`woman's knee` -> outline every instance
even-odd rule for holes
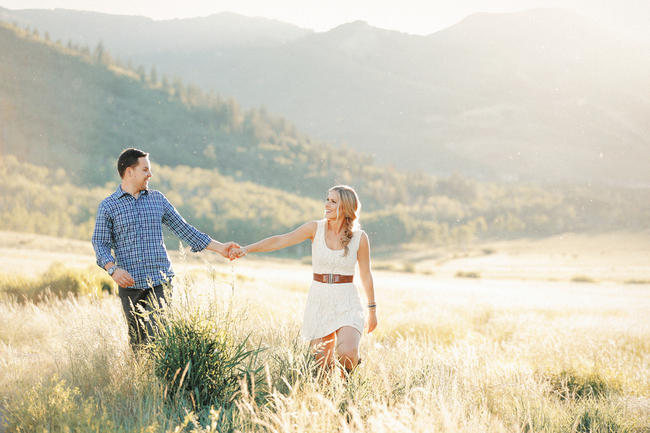
[[[342,364],[347,367],[354,367],[358,363],[359,357],[358,347],[353,344],[341,344],[337,350],[339,359]]]

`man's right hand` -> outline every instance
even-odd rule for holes
[[[131,286],[135,284],[135,282],[129,272],[121,268],[117,268],[114,272],[112,276],[113,280],[121,287],[125,288]]]
[[[231,248],[229,257],[231,261],[242,257],[248,253],[248,252],[245,247],[239,247],[235,248]]]

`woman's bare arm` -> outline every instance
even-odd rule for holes
[[[311,221],[302,225],[295,230],[291,232],[279,235],[275,235],[246,246],[240,249],[232,249],[231,258],[237,258],[252,252],[266,252],[273,251],[285,248],[289,246],[295,245],[308,239],[313,240],[316,231],[317,225],[316,221]]]
[[[369,307],[368,322],[368,333],[372,332],[377,327],[376,309],[375,302],[374,283],[370,268],[370,250],[368,236],[364,233],[362,233],[358,250],[357,255],[361,280],[366,296]]]

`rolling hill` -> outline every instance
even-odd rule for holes
[[[93,46],[100,40],[114,54],[205,87],[233,97],[245,107],[265,106],[272,112],[284,115],[312,137],[372,154],[380,162],[436,174],[460,173],[487,180],[598,183],[634,186],[650,185],[650,137],[650,101],[646,89],[650,63],[649,48],[602,29],[570,10],[541,9],[507,14],[475,14],[451,27],[425,37],[374,28],[361,21],[345,24],[320,34],[280,23],[226,14],[191,20],[153,21],[143,18],[65,11],[3,11],[5,19],[15,19],[51,33],[52,38],[72,39]],[[142,32],[148,34],[131,45],[124,41]],[[243,29],[238,36],[234,23]]]
[[[154,83],[132,70],[120,67],[106,60],[106,53],[77,51],[35,37],[10,26],[0,26],[0,153],[16,154],[21,160],[63,169],[78,182],[100,185],[115,178],[114,159],[124,147],[141,147],[152,153],[152,161],[167,166],[185,165],[217,170],[225,175],[320,199],[332,184],[345,183],[357,184],[371,209],[387,199],[396,202],[404,202],[424,188],[432,191],[434,180],[417,174],[407,174],[374,164],[369,156],[314,141],[302,134],[286,119],[269,114],[265,109],[244,110],[233,100],[203,93],[200,89],[177,81],[169,84]]]
[[[638,230],[645,227],[650,216],[648,189],[631,189],[597,186],[545,185],[481,182],[457,175],[438,179],[421,173],[407,173],[375,163],[369,155],[318,142],[299,132],[289,121],[263,108],[244,110],[236,102],[182,83],[159,81],[112,61],[108,51],[70,48],[5,24],[0,25],[0,182],[0,228],[87,238],[97,203],[116,183],[115,158],[124,147],[134,145],[151,152],[154,165],[153,187],[166,191],[187,218],[206,232],[243,240],[294,227],[300,220],[319,218],[319,201],[333,183],[350,183],[358,189],[364,205],[363,224],[375,243],[389,246],[413,241],[427,245],[466,244],[475,238],[541,236],[569,231]]]

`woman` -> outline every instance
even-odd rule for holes
[[[359,262],[360,278],[366,294],[368,312],[367,331],[372,332],[377,325],[373,281],[370,269],[370,259],[369,242],[366,233],[359,229],[358,218],[361,205],[356,192],[350,186],[340,185],[331,188],[328,192],[325,208],[325,219],[307,222],[292,232],[271,237],[241,248],[231,250],[230,259],[238,258],[248,253],[273,251],[297,244],[307,239],[312,240],[312,254],[313,280],[308,297],[301,334],[315,351],[319,364],[327,368],[333,364],[333,357],[336,352],[339,362],[350,372],[359,362],[359,345],[364,326],[364,312],[358,292],[353,282],[356,262]]]

